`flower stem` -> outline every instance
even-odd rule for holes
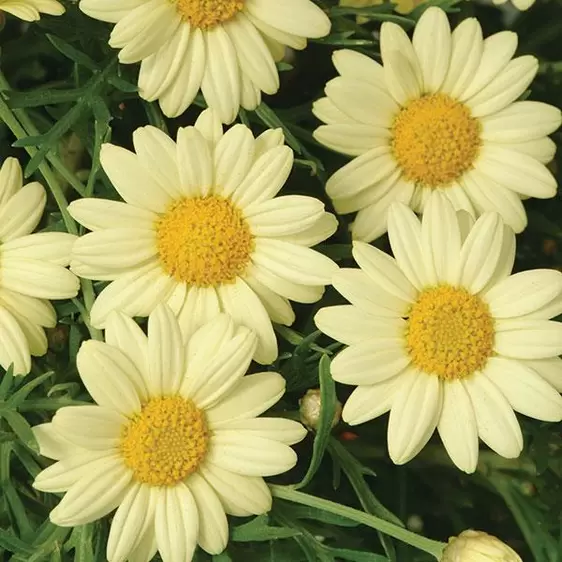
[[[69,233],[77,235],[78,231],[76,224],[68,212],[68,202],[61,186],[56,176],[51,169],[47,162],[43,161],[38,167],[53,196],[61,213],[66,228]],[[82,311],[82,318],[92,338],[102,340],[102,332],[90,324],[89,314],[95,298],[91,280],[80,279],[86,313]],[[4,96],[0,95],[0,120],[5,123],[17,139],[27,138],[29,135],[7,103]],[[1,71],[0,73],[0,90],[5,90],[9,89],[9,85]],[[37,148],[32,146],[26,146],[25,149],[32,158],[37,151]],[[66,175],[73,175],[68,169]]]
[[[298,491],[289,486],[275,485],[269,485],[270,489],[273,496],[284,500],[318,509],[341,516],[372,528],[397,539],[416,548],[432,555],[439,561],[446,544],[426,538],[373,515],[365,513],[356,509]]]

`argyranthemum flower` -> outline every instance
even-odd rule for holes
[[[401,202],[422,213],[429,194],[436,190],[445,194],[457,209],[465,209],[474,217],[486,211],[497,211],[517,233],[526,227],[526,216],[521,197],[550,198],[556,193],[556,181],[545,166],[555,154],[555,145],[547,136],[559,127],[562,113],[555,107],[534,101],[515,101],[527,89],[538,69],[538,61],[532,56],[512,57],[517,46],[517,35],[506,30],[483,40],[481,27],[475,18],[466,19],[451,33],[445,11],[431,6],[420,18],[411,41],[398,25],[386,22],[382,25],[380,42],[384,67],[365,56],[350,50],[336,51],[334,62],[341,76],[327,83],[326,96],[314,104],[314,114],[327,124],[314,131],[316,139],[331,148],[356,158],[336,172],[327,183],[326,190],[339,214],[358,212],[352,231],[355,239],[369,242],[386,232],[388,208],[393,201]]]
[[[301,440],[307,432],[300,423],[280,418],[256,418],[279,400],[285,390],[285,381],[279,374],[270,372],[245,375],[257,343],[255,333],[244,327],[236,327],[228,315],[220,315],[199,329],[185,345],[176,319],[168,307],[161,305],[148,319],[148,338],[131,318],[115,312],[107,323],[105,343],[92,340],[83,343],[76,358],[81,379],[97,405],[62,407],[50,422],[33,428],[43,455],[60,461],[38,474],[33,486],[43,492],[67,492],[49,518],[59,526],[75,526],[94,521],[117,509],[113,517],[107,545],[108,562],[149,562],[158,550],[163,562],[189,562],[197,545],[212,554],[219,554],[229,541],[226,513],[239,516],[265,513],[271,508],[271,495],[262,477],[286,472],[296,464],[296,453],[288,446]]]
[[[14,374],[21,375],[29,373],[31,366],[31,355],[40,356],[46,353],[48,344],[44,328],[56,326],[56,313],[48,299],[64,299],[76,296],[79,286],[79,280],[65,268],[69,262],[71,247],[77,237],[63,232],[47,232],[31,234],[41,220],[46,202],[46,193],[42,185],[35,181],[23,186],[22,171],[19,162],[13,158],[7,158],[0,169],[0,365],[6,370],[13,362]]]
[[[318,301],[337,267],[329,258],[309,248],[327,238],[335,231],[337,222],[320,201],[311,197],[295,195],[275,197],[291,171],[294,154],[284,145],[281,130],[268,131],[255,140],[247,126],[236,125],[223,135],[220,123],[212,111],[205,111],[194,126],[179,129],[177,144],[155,127],[140,128],[132,136],[137,154],[110,144],[102,146],[101,163],[125,203],[98,199],[82,199],[71,203],[69,210],[73,217],[93,232],[79,239],[73,247],[71,269],[78,275],[87,278],[113,281],[98,297],[91,311],[92,325],[103,327],[109,313],[116,308],[134,316],[146,316],[161,302],[168,302],[178,316],[185,333],[191,333],[202,323],[223,310],[257,332],[259,340],[255,359],[261,363],[271,363],[277,355],[277,344],[271,321],[289,325],[295,320],[289,300],[306,303]]]
[[[462,533],[457,537],[450,538],[448,546],[445,549],[440,562],[522,562],[522,560],[516,552],[507,545],[495,537],[481,531],[467,530]]]
[[[515,252],[515,235],[496,213],[483,213],[465,237],[466,221],[459,222],[450,202],[438,192],[430,197],[421,223],[406,205],[395,202],[389,213],[389,236],[395,259],[364,242],[354,242],[353,255],[361,269],[341,269],[334,277],[333,286],[353,304],[324,308],[316,314],[316,324],[324,333],[349,346],[335,357],[330,366],[334,380],[357,386],[343,408],[343,420],[352,425],[366,422],[390,410],[388,446],[391,459],[398,464],[406,463],[420,452],[437,428],[448,454],[457,466],[468,473],[475,471],[478,458],[478,437],[501,456],[511,458],[519,456],[524,440],[513,410],[544,421],[562,420],[562,359],[562,324],[548,320],[562,312],[562,272],[544,269],[511,274]]]
[[[119,59],[123,64],[142,61],[139,79],[140,96],[149,101],[158,100],[163,111],[169,118],[184,113],[200,89],[208,106],[216,110],[224,124],[233,122],[241,106],[251,110],[261,103],[261,93],[274,94],[279,90],[279,77],[275,62],[283,58],[286,46],[296,49],[305,49],[308,39],[326,36],[330,30],[330,21],[326,14],[310,0],[172,0],[132,0],[123,5],[112,0],[81,0],[80,9],[90,17],[117,24],[110,35],[109,45],[120,50]]]
[[[65,11],[64,6],[55,0],[0,0],[0,12],[7,12],[25,21],[31,22],[39,20],[41,13],[52,15],[62,15]]]
[[[528,10],[535,2],[535,0],[511,0],[512,3],[518,10],[523,11]],[[493,3],[497,5],[506,3],[508,1],[506,0],[493,0]]]
[[[409,14],[417,5],[421,4],[425,0],[392,0],[392,4],[396,4],[396,11],[403,14]],[[385,0],[340,0],[339,4],[343,6],[360,8],[374,6],[383,4]]]

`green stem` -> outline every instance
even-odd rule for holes
[[[356,509],[298,491],[289,486],[269,485],[271,492],[274,497],[318,509],[341,516],[379,531],[432,555],[439,561],[446,544],[426,538],[373,515],[365,513]]]
[[[61,213],[66,228],[69,233],[77,235],[78,231],[76,224],[68,212],[68,202],[60,184],[56,176],[44,160],[38,167],[53,196]],[[25,138],[29,135],[6,102],[3,96],[0,94],[0,120],[5,123],[17,139]],[[82,314],[83,320],[89,331],[90,335],[93,339],[102,339],[101,331],[90,325],[89,313],[95,299],[92,282],[90,280],[80,279],[85,306],[88,314]],[[0,71],[0,89],[9,89],[9,85],[3,75]],[[37,148],[32,146],[26,146],[25,149],[31,157],[37,152]]]

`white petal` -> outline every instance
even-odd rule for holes
[[[470,396],[460,381],[456,380],[443,382],[443,404],[438,426],[439,434],[450,457],[457,467],[467,473],[473,473],[476,469],[479,451],[478,442],[478,433],[474,411]]]
[[[7,370],[12,363],[14,375],[23,375],[28,374],[31,368],[31,360],[29,344],[21,327],[14,316],[7,310],[0,305],[0,364],[4,370]]]
[[[293,420],[281,418],[261,417],[233,421],[223,425],[221,429],[215,431],[216,434],[244,434],[246,439],[251,440],[255,437],[278,441],[287,445],[292,445],[301,441],[306,436],[307,432],[303,425]]]
[[[89,468],[88,473],[70,487],[62,500],[55,509],[50,512],[50,520],[58,526],[78,526],[94,521],[108,514],[120,504],[126,492],[132,476],[131,472],[125,468],[120,457],[114,457],[111,462],[109,457],[103,468],[92,463]]]
[[[487,363],[484,373],[500,390],[507,399],[514,410],[527,416],[544,421],[562,421],[562,397],[554,388],[532,369],[517,361],[501,357],[491,357]]]
[[[143,389],[144,383],[140,374],[133,363],[119,350],[105,343],[93,340],[88,340],[83,343],[78,352],[76,359],[79,372],[83,382],[90,394],[99,405],[118,411],[127,416],[140,411],[141,405],[138,388]]]
[[[197,543],[199,523],[199,517],[197,505],[192,494],[186,485],[180,484],[173,487],[164,487],[159,490],[155,514],[155,531],[158,550],[163,560],[167,562],[185,562],[192,559]]]
[[[545,320],[521,320],[516,319],[496,320],[496,334],[494,351],[507,357],[527,359],[539,359],[551,357],[562,354],[562,323]]]
[[[224,509],[217,495],[213,490],[212,486],[199,474],[195,473],[188,478],[186,483],[192,494],[196,504],[199,516],[198,535],[197,541],[200,547],[210,554],[219,554],[225,549],[228,542],[228,523]]]
[[[476,373],[462,381],[463,386],[467,389],[473,405],[476,418],[479,436],[488,446],[501,456],[508,458],[515,458],[519,456],[523,446],[523,439],[520,427],[515,415],[507,400],[496,386],[485,376],[480,373]]]
[[[559,392],[562,392],[562,359],[558,357],[534,360],[520,360],[519,363],[531,368]]]
[[[4,160],[0,169],[0,206],[4,206],[11,197],[22,188],[23,182],[23,176],[21,166],[16,158],[12,157],[9,157]]]
[[[204,196],[208,194],[213,183],[213,170],[212,157],[208,143],[201,133],[195,127],[185,127],[178,129],[177,137],[177,158],[179,169],[180,183],[180,187],[183,194],[188,197],[195,197]]]
[[[496,318],[509,318],[519,316],[533,312],[547,304],[562,292],[562,273],[555,270],[538,269],[518,273],[505,279],[490,289],[485,295],[485,299],[489,303],[491,314]]]
[[[404,378],[400,390],[396,393],[390,414],[388,430],[388,445],[390,457],[395,464],[405,464],[420,452],[432,435],[437,425],[442,406],[442,384],[438,377],[413,370],[408,378]]]
[[[71,250],[77,238],[75,235],[62,232],[41,232],[17,238],[2,244],[2,259],[9,258],[39,260],[47,261],[56,265],[67,266],[70,261]]]
[[[214,287],[200,287],[192,286],[188,288],[186,297],[180,310],[177,314],[184,341],[186,341],[197,329],[220,313],[221,307],[217,292]]]
[[[215,406],[207,410],[207,419],[212,429],[217,429],[232,421],[251,418],[263,413],[279,400],[285,391],[285,380],[279,374],[268,372],[254,374],[243,377],[229,394]]]
[[[46,193],[44,187],[36,181],[26,185],[18,191],[7,201],[0,207],[0,241],[4,243],[19,237],[30,234],[38,224],[42,216],[46,200]]]

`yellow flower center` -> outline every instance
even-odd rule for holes
[[[425,187],[446,187],[457,180],[472,167],[477,157],[481,144],[480,132],[481,128],[480,122],[472,117],[468,107],[445,94],[439,93],[424,96],[408,103],[396,116],[393,126],[392,150],[397,161],[407,179]]]
[[[407,349],[414,365],[428,374],[434,374],[445,380],[464,378],[483,368],[493,353],[495,331],[494,324],[488,305],[477,296],[469,293],[466,289],[444,285],[423,290],[410,310],[407,324],[406,339]]]
[[[176,4],[176,8],[181,17],[193,27],[204,29],[210,29],[233,18],[244,6],[244,0],[175,0]]]
[[[228,200],[219,196],[181,199],[173,203],[167,211],[156,223],[158,251],[162,265],[167,274],[179,281],[202,287],[214,286],[234,282],[238,276],[242,274],[249,263],[254,247],[254,239],[249,226],[241,211]]]
[[[192,401],[178,396],[154,398],[143,405],[141,412],[132,419],[128,425],[124,427],[121,437],[121,451],[125,464],[132,470],[136,481],[154,486],[170,486],[178,483],[197,470],[207,452],[209,440],[209,434],[204,413],[196,407]]]

